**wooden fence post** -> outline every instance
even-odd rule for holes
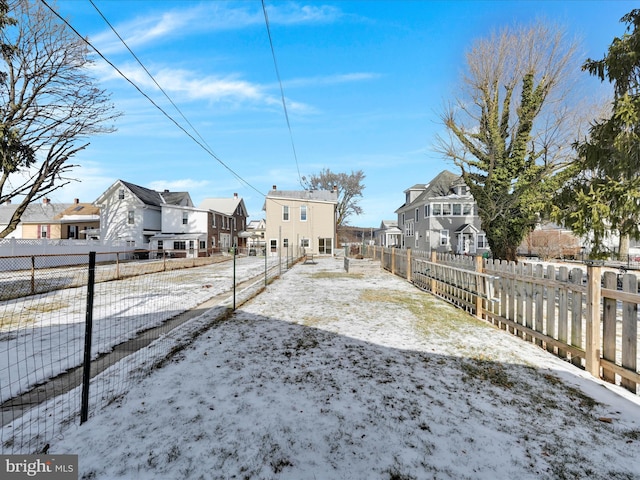
[[[600,320],[601,282],[601,269],[599,266],[587,265],[587,290],[586,313],[586,331],[585,360],[585,367],[587,371],[596,378],[600,378]]]
[[[483,296],[485,296],[487,289],[485,289],[484,278],[480,275],[476,275],[476,282],[477,290],[475,298],[476,317],[482,320],[483,316],[483,306],[484,300]],[[475,256],[475,271],[480,274],[484,273],[483,272],[483,258],[480,256]],[[488,299],[487,302],[488,305]]]
[[[412,281],[412,277],[411,258],[411,249],[407,249],[406,268],[407,272],[406,277],[407,277],[407,281],[410,282]]]
[[[391,273],[395,275],[395,260],[396,252],[395,254],[396,249],[392,247],[391,252]]]
[[[432,271],[431,272],[430,288],[432,294],[436,294],[437,292],[437,282],[436,278],[437,270],[435,266],[435,264],[437,261],[437,255],[436,251],[431,251],[430,261],[434,264],[430,267]]]

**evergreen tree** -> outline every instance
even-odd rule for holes
[[[618,246],[620,255],[628,254],[629,238],[640,238],[640,74],[640,10],[635,9],[621,19],[627,26],[624,36],[614,38],[605,57],[600,60],[588,59],[583,66],[583,70],[613,84],[614,92],[610,115],[593,123],[587,139],[574,145],[578,158],[570,170],[569,179],[557,195],[552,208],[553,217],[563,222],[578,235],[588,235],[592,243],[592,256],[596,258],[608,255],[606,238],[612,233],[618,233],[620,241]]]

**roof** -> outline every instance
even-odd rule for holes
[[[460,183],[461,176],[447,170],[443,170],[427,184],[422,187],[423,191],[409,204],[405,203],[396,210],[397,212],[414,204],[421,204],[426,198],[441,197],[451,194],[451,187]],[[416,185],[404,191],[405,193],[412,190],[416,190],[419,185]]]
[[[247,216],[247,212],[242,198],[234,196],[230,198],[205,198],[200,204],[198,208],[206,210],[212,210],[229,216],[233,215],[239,206],[242,206],[244,215]]]
[[[465,223],[455,230],[455,233],[462,233],[469,232],[478,233],[479,229],[475,227],[475,226],[471,224]]]
[[[59,215],[73,204],[65,203],[58,204],[54,203],[33,203],[28,205],[25,211],[21,217],[21,223],[52,223]],[[0,206],[0,224],[8,224],[19,205],[17,204],[4,204]]]
[[[160,192],[128,182],[119,179],[116,184],[119,182],[132,192],[140,200],[147,205],[159,207],[164,204],[191,206],[192,204],[190,196],[188,192],[171,192],[167,190]]]
[[[63,217],[88,216],[99,216],[100,212],[100,208],[90,203],[75,203],[70,206],[57,215],[56,215],[55,219],[62,219]]]
[[[334,191],[324,190],[272,190],[267,194],[267,198],[283,198],[299,200],[303,200],[323,202],[338,203],[338,193]]]

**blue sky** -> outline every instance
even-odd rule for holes
[[[396,219],[394,212],[404,201],[403,190],[417,183],[426,183],[444,168],[456,171],[454,166],[433,150],[437,133],[444,133],[439,114],[455,93],[464,67],[464,55],[473,40],[503,26],[540,19],[557,22],[582,41],[583,57],[601,58],[614,37],[625,32],[619,18],[639,5],[628,1],[373,1],[305,2],[265,1],[291,128],[289,132],[260,1],[93,0],[96,5],[196,130],[197,134],[156,87],[88,0],[57,0],[58,11],[132,81],[196,138],[200,135],[218,160],[201,148],[107,64],[97,59],[94,73],[124,116],[117,123],[118,132],[90,139],[91,145],[76,157],[73,177],[82,180],[50,195],[54,202],[93,201],[118,178],[157,190],[189,191],[196,205],[206,197],[243,196],[251,219],[263,218],[264,195],[274,185],[283,190],[300,189],[300,178],[328,168],[335,172],[365,171],[364,214],[350,219],[354,226],[377,227],[383,219]],[[584,73],[589,95],[602,97],[608,90]]]

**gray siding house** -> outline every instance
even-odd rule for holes
[[[449,252],[459,254],[481,254],[489,250],[485,234],[481,229],[481,222],[477,212],[477,206],[461,176],[445,170],[426,184],[417,184],[405,190],[405,203],[395,211],[398,216],[398,227],[401,231],[401,248],[429,251]]]

